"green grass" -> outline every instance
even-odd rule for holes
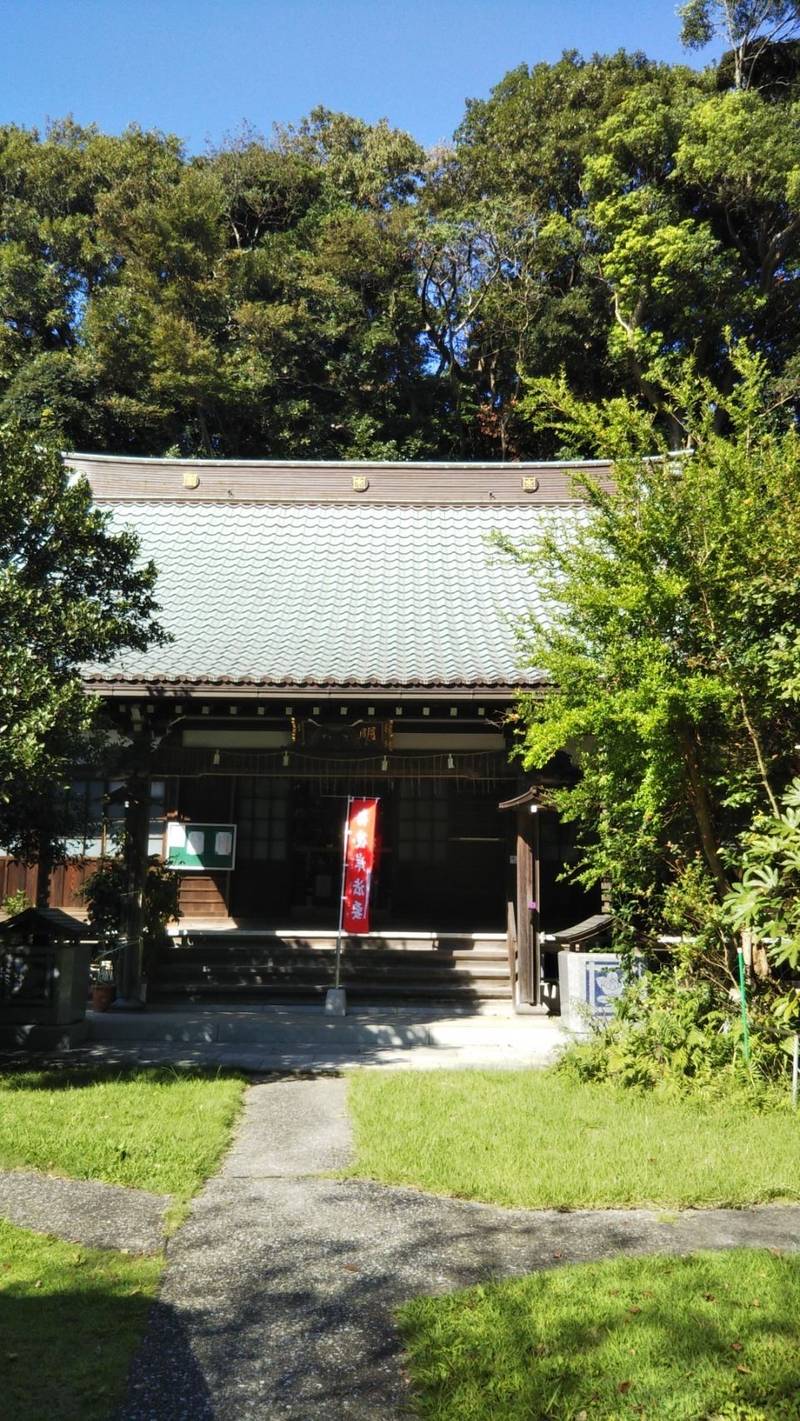
[[[560,1269],[435,1299],[417,1299],[400,1310],[418,1416],[427,1421],[623,1421],[627,1417],[665,1421],[798,1421],[800,1408],[800,1258],[753,1250],[679,1258],[627,1259]]]
[[[783,1110],[756,1112],[741,1103],[669,1098],[606,1086],[576,1084],[554,1071],[356,1072],[350,1083],[350,1106],[355,1125],[356,1159],[346,1174],[509,1206],[565,1208],[652,1205],[666,1208],[711,1205],[738,1206],[800,1197],[800,1117]]]
[[[129,1360],[143,1332],[163,1267],[162,1257],[129,1256],[86,1248],[23,1231],[0,1220],[0,1413],[5,1421],[107,1421],[124,1393]]]
[[[214,1170],[228,1142],[246,1082],[232,1075],[208,1075],[165,1068],[141,1068],[123,1071],[28,1070],[0,1077],[0,1169],[31,1169],[172,1194],[179,1201],[188,1199]]]
[[[177,1223],[188,1199],[216,1167],[228,1143],[246,1083],[241,1078],[161,1068],[27,1071],[0,1076],[0,1169],[31,1169],[173,1194],[172,1223]],[[90,1249],[21,1230],[0,1221],[0,1416],[6,1421],[107,1421],[124,1393],[130,1359],[143,1333],[163,1266],[163,1256],[140,1257]]]

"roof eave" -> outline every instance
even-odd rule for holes
[[[129,698],[142,697],[163,699],[202,697],[210,700],[291,698],[298,701],[335,699],[364,700],[387,699],[442,700],[446,699],[507,701],[518,694],[544,688],[544,679],[535,681],[506,684],[478,684],[472,683],[428,684],[422,683],[367,685],[360,684],[268,683],[236,682],[87,680],[83,684],[86,693],[108,698]]]

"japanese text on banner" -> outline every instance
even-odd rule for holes
[[[342,927],[345,934],[364,934],[370,931],[370,894],[376,847],[376,827],[378,799],[352,799],[350,803],[346,851]]]

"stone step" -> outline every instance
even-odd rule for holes
[[[325,976],[335,969],[336,954],[282,955],[269,953],[255,957],[245,956],[230,958],[209,957],[186,960],[176,954],[160,958],[159,975],[161,979],[199,975],[227,976],[233,973],[251,973],[255,972]],[[372,975],[384,978],[396,975],[404,978],[410,975],[435,978],[461,975],[508,974],[508,960],[503,955],[467,959],[446,957],[423,960],[415,958],[388,959],[384,957],[357,958],[345,953],[342,958],[342,972],[362,977]]]
[[[157,980],[151,986],[151,999],[161,1002],[315,1001],[334,983],[336,935],[325,932],[294,935],[280,931],[236,929],[220,931],[206,928],[179,934],[161,953]],[[508,999],[511,994],[506,943],[502,934],[434,933],[403,933],[395,935],[372,934],[343,940],[341,981],[359,1000],[412,1001]]]
[[[211,942],[189,946],[171,946],[161,950],[165,961],[173,958],[187,961],[202,960],[259,960],[267,957],[322,956],[336,952],[335,940],[318,943],[270,941],[259,943],[227,943],[215,940]],[[492,944],[476,944],[469,947],[454,947],[447,945],[420,948],[412,945],[405,947],[355,947],[345,944],[342,950],[343,956],[355,960],[415,960],[421,962],[442,959],[448,960],[501,959],[507,957],[507,946]]]
[[[172,966],[191,969],[199,965],[227,966],[231,963],[251,963],[254,967],[261,963],[278,962],[315,964],[335,961],[335,948],[285,948],[271,945],[258,948],[203,949],[199,948],[169,948],[162,952],[160,961],[165,968]],[[494,948],[464,952],[451,952],[440,949],[430,952],[384,952],[369,948],[361,952],[355,952],[345,948],[341,955],[342,962],[349,962],[357,968],[380,968],[384,966],[398,972],[413,969],[417,971],[483,962],[508,962],[509,957],[504,949]]]
[[[213,1003],[264,1002],[276,1001],[299,1002],[324,998],[331,982],[302,983],[295,981],[271,981],[262,985],[221,984],[192,981],[181,984],[156,985],[151,989],[150,1000],[160,1004],[209,1001]],[[510,999],[510,986],[508,978],[496,982],[474,983],[386,982],[380,983],[343,981],[348,996],[377,1004],[383,1001],[461,1001],[465,1003],[491,999],[506,1000]]]
[[[335,964],[331,963],[327,971],[275,971],[268,969],[231,970],[221,973],[201,972],[181,974],[161,974],[154,984],[168,991],[181,990],[193,986],[257,988],[295,983],[301,988],[317,986],[325,989],[332,984]],[[393,984],[400,986],[417,986],[430,989],[448,986],[474,991],[477,983],[508,985],[509,974],[507,969],[496,968],[481,974],[454,971],[426,975],[415,973],[377,975],[368,973],[341,972],[343,984],[366,989],[373,987],[382,989]]]
[[[165,952],[198,953],[218,952],[224,954],[239,952],[286,951],[322,952],[335,950],[337,942],[336,934],[324,935],[287,935],[236,931],[229,933],[195,933],[174,937]],[[371,937],[359,938],[343,938],[343,951],[357,953],[411,954],[424,955],[443,952],[465,954],[507,952],[506,937],[446,936],[430,938],[415,937],[383,939]]]

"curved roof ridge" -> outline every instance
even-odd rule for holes
[[[215,459],[110,454],[99,451],[63,451],[63,457],[67,463],[87,461],[117,464],[142,464],[150,466],[228,468],[242,467],[258,469],[291,468],[295,469],[312,468],[385,469],[483,470],[572,469],[611,467],[610,459],[524,460],[417,460],[281,459],[251,459],[237,458]]]

